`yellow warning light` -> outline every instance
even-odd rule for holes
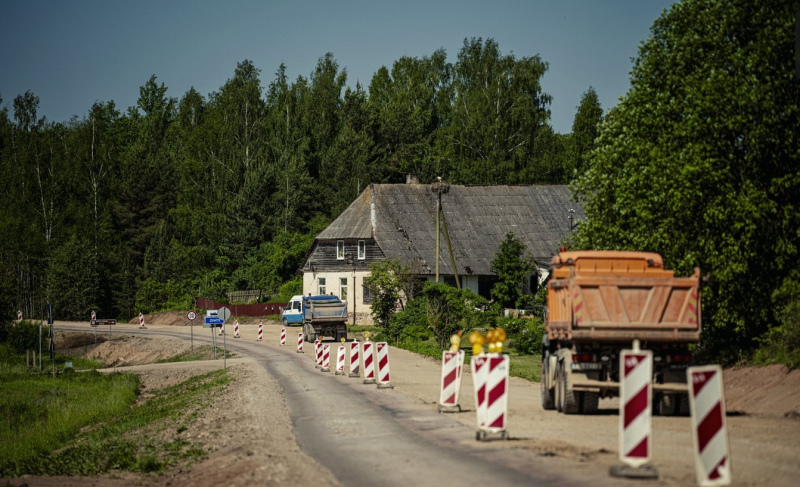
[[[506,340],[507,335],[503,328],[497,328],[495,332],[495,337],[497,342],[502,342]]]
[[[489,342],[488,347],[489,354],[490,353],[495,353],[496,349],[496,345],[495,342]]]
[[[483,349],[482,345],[476,344],[474,344],[473,347],[472,351],[473,355],[479,355],[483,353]]]
[[[342,339],[340,340],[343,345],[346,341],[347,340],[343,337],[344,338],[340,338]]]
[[[365,337],[365,341],[369,341],[371,333],[369,331],[365,331],[364,335]]]
[[[482,338],[479,332],[475,331],[472,331],[469,336],[468,340],[471,345],[474,345],[478,343],[478,338]]]
[[[451,344],[450,351],[454,353],[457,352],[460,347],[460,334],[456,334],[451,336],[450,341]]]

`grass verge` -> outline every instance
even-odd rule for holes
[[[18,378],[7,381],[0,377],[0,414],[7,419],[0,427],[0,477],[14,477],[22,475],[95,475],[116,470],[140,472],[158,472],[182,462],[190,463],[204,457],[207,453],[201,447],[179,437],[191,420],[197,417],[210,398],[220,393],[223,386],[232,380],[224,369],[191,378],[179,384],[155,391],[146,402],[134,406],[140,381],[135,374],[64,373],[55,379],[36,375],[23,379]]]

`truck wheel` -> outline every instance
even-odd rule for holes
[[[590,392],[580,392],[578,397],[579,403],[579,410],[581,414],[593,414],[597,412],[599,403],[599,394],[596,392]]]
[[[283,318],[282,321],[282,323],[284,328],[288,327],[288,322],[287,318]]]
[[[575,394],[572,390],[568,388],[567,371],[564,363],[560,368],[561,372],[560,377],[561,386],[562,412],[566,414],[574,414],[578,412],[578,404],[576,400]]]
[[[545,410],[552,410],[556,409],[554,394],[554,388],[550,388],[546,378],[549,377],[549,366],[547,365],[549,361],[546,356],[543,360],[543,365],[541,383],[541,392],[542,408]]]

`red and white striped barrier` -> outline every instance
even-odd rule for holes
[[[285,327],[282,327],[280,337],[280,346],[285,346],[286,344],[286,331]]]
[[[258,332],[258,336],[257,340],[260,342],[264,341],[263,340],[263,323],[259,323]]]
[[[472,358],[473,379],[475,383],[476,407],[478,430],[476,437],[479,440],[485,440],[489,434],[499,434],[501,439],[505,439],[507,435],[506,429],[507,419],[509,365],[510,361],[508,355],[492,354],[483,354]]]
[[[440,412],[453,412],[460,411],[460,407],[458,401],[460,391],[462,371],[465,358],[465,352],[460,350],[457,352],[443,351],[442,368],[442,376],[439,409]]]
[[[350,345],[350,360],[349,377],[360,377],[361,373],[360,368],[360,343],[354,340]]]
[[[144,317],[143,313],[140,313],[139,316],[139,325],[140,323],[139,329],[146,329]]]
[[[315,358],[316,362],[315,368],[321,368],[322,364],[323,351],[321,341],[320,339],[316,339],[314,342],[315,354]]]
[[[322,352],[322,360],[320,370],[323,372],[330,372],[330,344],[326,344],[321,346]]]
[[[17,312],[17,319],[18,321],[22,321],[22,312],[23,311],[19,310]]]
[[[638,468],[650,462],[651,458],[651,411],[652,395],[651,384],[653,361],[653,355],[651,351],[631,350],[622,350],[620,357],[620,369],[622,373],[620,395],[619,429],[620,429],[619,457],[622,462],[634,468]],[[633,348],[638,348],[636,343]]]
[[[687,369],[687,379],[690,391],[690,403],[692,423],[692,431],[695,449],[695,461],[698,484],[702,486],[723,486],[730,485],[732,478],[729,443],[727,434],[725,402],[723,393],[722,370],[717,364],[712,366],[691,367]]]
[[[374,356],[373,343],[365,340],[362,344],[362,354],[364,365],[364,377],[363,384],[373,384],[376,382],[375,375],[375,369]]]
[[[239,329],[239,323],[237,318],[234,323],[234,337],[232,338],[240,338]]]
[[[376,343],[378,369],[377,388],[393,388],[390,382],[389,358],[388,354],[389,348],[388,343],[383,342]]]
[[[345,345],[339,345],[337,352],[337,362],[336,366],[335,375],[344,375],[345,355]]]
[[[92,322],[96,321],[96,313],[93,309],[91,312],[91,318],[90,318]]]
[[[301,331],[298,335],[297,349],[296,353],[304,353],[303,347],[304,341],[304,335]]]

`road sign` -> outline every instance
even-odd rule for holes
[[[693,367],[687,368],[687,379],[689,384],[692,422],[692,430],[695,448],[695,460],[698,484],[702,486],[729,486],[732,479],[730,453],[726,425],[726,416],[721,367],[717,365],[706,366]]]
[[[196,313],[193,311],[189,311],[187,314],[187,319],[191,321],[194,321],[196,318]]]
[[[225,322],[222,318],[216,317],[205,317],[205,324],[221,325]]]
[[[224,321],[223,322],[230,318],[231,314],[230,310],[226,307],[222,307],[218,309],[218,317],[222,319]]]

